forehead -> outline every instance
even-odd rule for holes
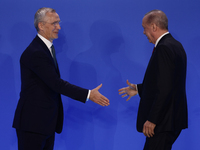
[[[147,21],[147,16],[144,16],[142,20],[142,26],[145,26]]]

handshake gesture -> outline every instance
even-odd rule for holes
[[[109,98],[107,98],[100,93],[99,90],[102,86],[102,84],[100,84],[100,85],[93,89],[91,91],[89,99],[94,102],[102,106],[106,106],[110,105],[110,103],[108,99]],[[127,79],[127,85],[129,86],[119,89],[119,93],[120,95],[123,94],[122,97],[129,96],[126,101],[127,101],[133,96],[137,95],[138,93],[137,89],[136,84],[134,84],[130,83]]]
[[[92,90],[91,91],[89,99],[98,104],[102,106],[106,106],[110,105],[109,100],[98,91],[102,86],[102,84],[101,84]],[[129,86],[120,89],[118,90],[120,95],[122,94],[122,97],[130,96],[125,100],[127,101],[133,96],[137,95],[138,93],[137,87],[136,84],[134,84],[130,83],[127,79],[127,85]],[[154,131],[156,124],[153,123],[147,120],[144,124],[143,127],[143,134],[148,137],[153,137],[155,133],[154,132]]]
[[[98,91],[102,86],[102,84],[101,84],[95,88],[91,90],[89,99],[94,102],[102,106],[106,106],[110,105],[109,100]]]
[[[137,87],[136,84],[134,84],[130,83],[127,79],[127,85],[129,86],[120,89],[118,90],[120,95],[123,94],[122,97],[129,96],[126,100],[127,101],[133,96],[137,95],[138,93]]]

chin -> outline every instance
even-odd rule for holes
[[[54,39],[57,39],[58,37],[59,36],[55,36]]]

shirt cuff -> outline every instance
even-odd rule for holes
[[[88,93],[86,101],[90,100],[89,99],[91,90],[89,90]]]
[[[135,86],[136,84],[137,95],[140,94],[138,92],[138,88],[136,83]]]
[[[134,85],[136,85],[136,89],[138,92],[137,84]]]

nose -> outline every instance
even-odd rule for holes
[[[58,24],[58,28],[60,31],[61,28],[60,24]]]
[[[58,22],[58,25],[57,23],[55,27],[60,30],[61,28],[60,24]]]

